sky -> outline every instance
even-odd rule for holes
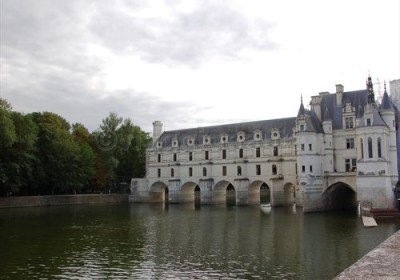
[[[335,84],[343,84],[345,91],[364,89],[367,76],[371,75],[378,93],[382,92],[384,81],[400,79],[400,0],[328,0],[324,1],[296,0],[268,1],[264,0],[78,0],[0,0],[0,97],[8,100],[16,111],[25,113],[47,111],[57,113],[71,123],[80,122],[91,131],[97,130],[102,121],[111,111],[131,120],[147,132],[152,132],[152,121],[161,120],[165,130],[171,130],[220,124],[280,118],[296,116],[302,96],[306,107],[312,96],[324,91],[335,92]]]

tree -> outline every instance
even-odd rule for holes
[[[93,137],[95,141],[97,149],[96,172],[98,181],[107,180],[108,188],[114,188],[118,187],[122,184],[128,184],[133,177],[143,177],[145,174],[145,151],[150,141],[150,137],[137,126],[133,124],[132,120],[128,118],[124,120],[114,113],[110,113],[110,115],[103,120],[99,130],[93,133]]]
[[[95,165],[96,157],[95,153],[92,148],[91,137],[90,132],[81,124],[77,123],[72,125],[72,135],[75,141],[79,147],[80,160],[79,164],[79,173],[78,173],[80,181],[79,185],[81,189],[87,188],[92,185],[92,180],[94,176],[95,172]]]
[[[8,187],[10,192],[28,195],[29,194],[34,194],[35,190],[31,186],[31,182],[35,180],[33,172],[33,166],[37,163],[37,159],[35,155],[36,145],[38,132],[37,127],[33,121],[31,116],[24,115],[17,112],[13,112],[12,117],[16,133],[16,140],[12,146],[8,151],[7,158],[8,156],[9,167],[8,171],[10,180],[8,182]]]
[[[121,141],[121,148],[118,152],[117,157],[120,163],[117,169],[117,174],[119,181],[125,183],[129,183],[131,178],[137,178],[144,177],[145,175],[146,149],[150,143],[151,139],[148,134],[141,130],[140,127],[133,125],[133,123],[130,119],[126,119],[118,132],[119,138]]]
[[[8,185],[9,177],[7,170],[9,167],[9,163],[7,157],[9,150],[16,141],[16,135],[14,123],[13,124],[11,113],[11,105],[4,99],[0,99],[0,152],[1,150],[0,157],[0,193],[5,194],[10,192],[6,187]]]
[[[37,180],[36,181],[37,187],[40,193],[49,194],[72,193],[83,188],[85,183],[82,179],[81,149],[70,132],[70,124],[63,118],[56,114],[48,112],[42,113],[33,113],[33,117],[39,129],[37,151],[37,157],[39,161],[36,167]]]

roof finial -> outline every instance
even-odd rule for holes
[[[303,103],[303,97],[301,93],[301,102],[298,114],[298,117],[303,116],[304,116],[305,112],[304,106]]]
[[[384,79],[384,92],[387,92],[386,87],[386,81]]]
[[[366,85],[368,93],[368,103],[375,103],[375,98],[373,86],[372,79],[370,75],[369,74]]]

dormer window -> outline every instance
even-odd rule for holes
[[[272,140],[276,140],[280,138],[280,134],[279,129],[275,128],[274,127],[271,131],[271,138]]]
[[[211,144],[211,140],[209,136],[204,136],[203,139],[203,144],[206,145]]]
[[[349,113],[353,111],[352,108],[351,103],[346,103],[345,108],[345,112]]]
[[[253,140],[257,141],[262,140],[262,132],[260,130],[256,130],[255,132],[254,130]]]
[[[345,117],[345,127],[346,129],[350,129],[354,128],[354,118],[352,117]]]
[[[228,135],[226,134],[222,134],[221,137],[221,143],[227,143],[228,141]]]
[[[245,133],[243,132],[239,132],[237,136],[237,141],[239,142],[243,142],[245,139]]]
[[[305,130],[305,125],[303,124],[302,123],[299,127],[299,131],[304,132]]]
[[[194,144],[194,139],[192,138],[188,138],[187,143],[188,146],[193,146]]]
[[[172,147],[178,147],[178,143],[177,139],[173,139],[175,140],[172,140]]]
[[[159,141],[157,143],[157,148],[162,148],[162,143],[163,142]]]

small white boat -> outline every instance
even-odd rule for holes
[[[267,204],[260,204],[260,208],[262,212],[266,213],[270,213],[271,212],[271,208],[272,208],[270,203],[265,203]]]

